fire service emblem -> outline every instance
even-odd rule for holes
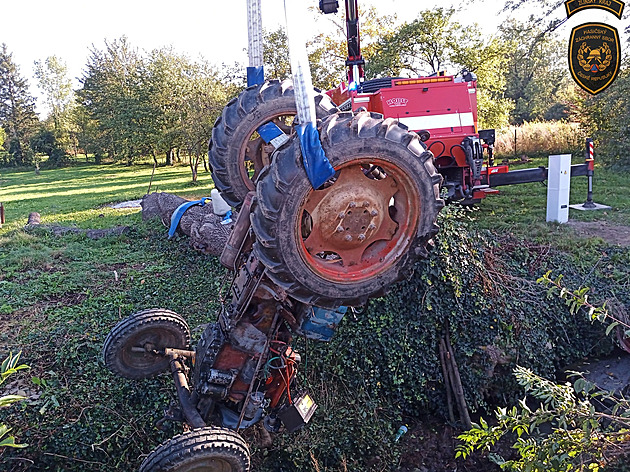
[[[620,63],[620,42],[617,30],[609,25],[598,23],[586,23],[573,28],[569,43],[569,64],[572,77],[583,89],[594,95],[602,91],[612,84],[618,74]]]
[[[568,0],[564,2],[568,18],[579,11],[591,8],[598,8],[609,12],[620,18],[621,20],[625,3],[619,0]]]

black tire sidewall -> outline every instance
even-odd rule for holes
[[[296,229],[300,210],[306,197],[312,188],[302,165],[299,142],[296,138],[281,152],[282,156],[277,155],[271,169],[265,175],[265,179],[271,180],[274,173],[294,174],[288,183],[290,191],[285,192],[276,221],[263,223],[272,226],[273,230],[267,232],[277,238],[272,257],[260,258],[279,262],[282,268],[279,272],[272,269],[268,273],[271,278],[282,285],[291,295],[301,301],[322,306],[335,307],[341,304],[358,305],[365,303],[369,297],[382,294],[388,286],[406,276],[419,252],[427,253],[424,248],[436,230],[435,219],[441,205],[433,177],[435,170],[432,163],[432,155],[424,150],[418,139],[391,141],[379,136],[370,136],[358,139],[349,132],[346,139],[332,143],[324,139],[322,144],[326,155],[335,168],[357,159],[374,157],[394,164],[412,179],[419,197],[418,205],[427,205],[420,209],[417,231],[407,245],[407,251],[373,277],[356,282],[345,283],[326,279],[316,272],[304,261],[300,247],[302,243]],[[269,254],[266,248],[258,241],[254,250]],[[259,191],[263,191],[268,182],[260,182]],[[254,218],[265,218],[260,212]],[[415,147],[412,152],[407,146]]]

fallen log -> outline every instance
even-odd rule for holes
[[[110,236],[118,236],[127,233],[131,229],[127,226],[117,226],[112,228],[100,229],[84,229],[56,224],[41,224],[41,217],[39,213],[35,212],[30,212],[28,219],[27,224],[23,229],[28,232],[42,231],[51,233],[56,236],[62,236],[68,234],[84,234],[89,238],[95,240]]]
[[[232,218],[232,222],[224,224],[223,217],[215,214],[211,203],[203,206],[198,205],[190,207],[182,216],[178,226],[178,233],[187,235],[190,239],[190,245],[195,249],[207,254],[219,257],[234,226],[236,219],[236,213]],[[168,193],[156,192],[144,196],[141,202],[143,220],[154,218],[159,218],[166,227],[170,227],[172,213],[183,203],[189,201],[181,197]]]

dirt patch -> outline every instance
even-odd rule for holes
[[[626,247],[630,246],[630,226],[618,225],[611,224],[605,221],[584,222],[571,220],[566,224],[573,229],[578,236],[589,238],[598,237],[610,244]]]

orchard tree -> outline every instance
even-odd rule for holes
[[[88,115],[96,124],[98,135],[99,153],[108,155],[116,160],[123,160],[128,164],[132,164],[134,160],[149,151],[150,144],[147,136],[152,130],[152,108],[148,98],[148,89],[142,86],[148,81],[144,60],[125,38],[110,42],[106,42],[104,51],[93,49],[81,81],[83,87],[77,91],[80,103],[85,109]]]
[[[198,63],[188,69],[189,76],[182,93],[178,98],[179,128],[184,146],[187,153],[192,174],[192,180],[197,182],[198,167],[201,162],[206,163],[205,159],[208,143],[211,136],[213,124],[230,98],[235,94],[234,88],[229,84],[222,81],[218,73],[207,63]]]
[[[60,131],[64,125],[65,114],[72,100],[73,95],[71,82],[67,75],[67,67],[64,61],[56,56],[50,56],[43,61],[35,61],[34,66],[34,73],[38,83],[38,87],[43,91],[45,103],[49,111],[49,115],[53,120],[55,131]]]
[[[49,114],[47,119],[44,123],[44,130],[40,131],[37,141],[39,143],[46,143],[44,147],[47,151],[42,151],[49,155],[49,160],[57,165],[67,153],[74,143],[75,139],[71,129],[72,124],[70,116],[73,96],[71,82],[67,75],[67,68],[65,63],[56,56],[51,56],[42,61],[34,61],[34,72],[40,89],[44,95]]]
[[[34,154],[31,149],[29,141],[37,129],[38,118],[35,112],[35,100],[30,93],[26,79],[21,77],[17,65],[13,62],[12,54],[8,52],[6,44],[2,44],[0,52],[0,124],[5,130],[7,137],[5,146],[12,157],[11,162],[17,166],[33,164]]]

